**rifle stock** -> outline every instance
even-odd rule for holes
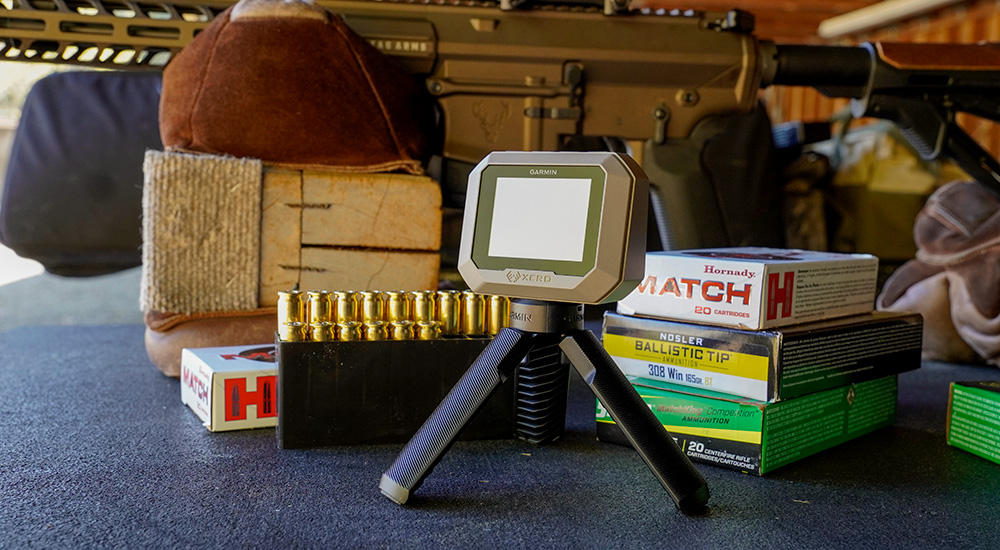
[[[865,43],[858,46],[782,46],[766,47],[765,63],[771,66],[771,74],[762,84],[811,86],[829,97],[850,98],[854,117],[875,117],[892,121],[924,159],[951,158],[969,175],[1000,196],[1000,164],[957,124],[957,113],[967,113],[996,122],[1000,120],[1000,44],[931,44]]]

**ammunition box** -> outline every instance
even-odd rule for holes
[[[953,382],[950,387],[947,435],[948,444],[993,462],[1000,464],[1000,382],[991,381],[987,382]]]
[[[680,386],[670,389],[634,384],[635,388],[663,426],[668,430],[691,460],[757,475],[762,475],[775,469],[891,424],[895,421],[897,394],[897,376],[891,376],[857,384],[826,390],[794,399],[773,403],[737,398]],[[597,405],[597,435],[599,440],[629,446],[629,442],[599,401]]]
[[[880,312],[757,331],[620,315],[609,311],[604,317],[603,344],[624,374],[654,386],[665,383],[699,388],[764,401],[778,401],[853,383],[880,378],[919,368],[922,338],[922,318],[919,314]]]
[[[277,377],[275,361],[275,345],[268,345],[183,349],[181,363],[181,400],[193,410],[207,429],[214,432],[275,426],[278,420],[277,405]]]
[[[873,309],[877,278],[878,258],[863,254],[842,254],[789,249],[744,247],[656,252],[646,253],[645,276],[638,286],[616,306],[619,313],[734,327],[753,330],[866,313]]]
[[[382,443],[406,443],[430,415],[490,342],[489,338],[441,338],[433,340],[302,342],[277,342],[278,376],[278,446],[287,449]],[[515,385],[509,382],[501,386],[463,432],[462,439],[500,439],[513,437]]]

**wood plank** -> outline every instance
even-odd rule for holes
[[[305,171],[303,177],[302,243],[308,245],[439,251],[441,242],[441,188],[432,178],[400,174],[349,174],[329,172]]]
[[[301,171],[266,168],[264,172],[261,225],[261,239],[259,301],[260,307],[274,307],[277,302],[277,292],[294,288],[299,282],[301,228],[302,178]]]

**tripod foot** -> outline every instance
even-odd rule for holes
[[[400,485],[384,473],[380,482],[379,488],[382,494],[399,505],[405,504],[409,497],[410,491]]]
[[[402,450],[399,456],[384,474],[380,483],[380,490],[387,497],[399,504],[405,503],[412,492],[418,489],[424,479],[448,450],[471,420],[497,389],[512,373],[530,348],[533,338],[530,334],[504,327],[491,342]]]

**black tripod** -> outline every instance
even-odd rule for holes
[[[539,341],[550,342],[553,335],[560,335],[559,347],[600,400],[681,511],[687,514],[701,512],[709,496],[706,482],[670,435],[662,426],[609,356],[593,333],[583,328],[583,305],[520,299],[511,299],[510,328],[502,329],[412,438],[380,480],[380,491],[398,504],[404,504],[451,446],[474,415],[509,377]]]

